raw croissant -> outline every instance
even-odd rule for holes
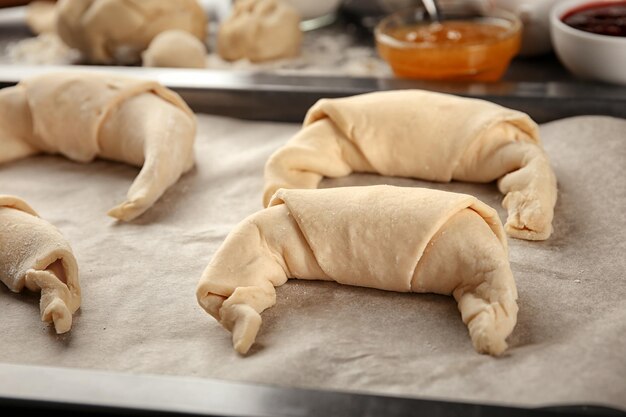
[[[275,286],[283,285],[289,278],[313,280],[332,280],[340,283],[400,292],[435,293],[453,296],[456,300],[464,323],[468,326],[473,345],[478,352],[499,355],[507,348],[506,337],[513,331],[517,316],[517,291],[508,260],[506,237],[496,211],[472,196],[427,189],[394,187],[384,185],[313,190],[279,190],[270,201],[270,207],[248,217],[231,232],[204,272],[197,288],[197,298],[200,305],[232,333],[234,348],[244,355],[254,342],[261,323],[260,313],[276,303]]]
[[[530,240],[544,240],[550,236],[557,194],[556,178],[541,144],[537,126],[526,114],[484,101],[416,90],[371,93],[348,98],[319,100],[309,111],[300,132],[270,157],[265,168],[264,202],[265,206],[278,188],[316,188],[322,177],[340,177],[355,172],[375,172],[383,175],[409,177],[441,182],[455,180],[473,182],[489,182],[499,179],[499,189],[505,196],[502,204],[509,211],[505,229],[510,236]]]
[[[46,75],[22,81],[17,86],[0,90],[0,164],[42,152],[59,153],[75,161],[87,163],[97,157],[144,166],[128,192],[127,201],[109,211],[109,215],[121,220],[130,220],[142,214],[194,164],[193,151],[196,127],[195,115],[177,94],[154,82],[111,75],[72,72]]]
[[[148,46],[155,36],[164,31],[174,29],[186,30],[201,41],[205,39],[207,20],[204,11],[196,0],[60,0],[57,7],[58,19],[57,30],[59,35],[67,45],[79,50],[91,63],[109,64],[113,63],[134,64],[140,61],[140,55]]]
[[[37,214],[27,203],[16,197],[0,195],[0,280],[13,292],[19,292],[25,287],[32,291],[41,291],[40,308],[42,321],[53,322],[57,333],[65,333],[71,329],[73,313],[79,308],[81,300],[77,263],[69,245],[58,230],[49,223],[39,218]]]

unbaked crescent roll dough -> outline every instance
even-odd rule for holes
[[[300,17],[296,9],[288,2],[281,0],[237,0],[235,4],[231,15],[220,25],[217,42],[217,50],[222,59],[229,61],[247,59],[252,62],[258,62],[295,56],[299,52],[302,39],[302,33],[300,29]]]
[[[0,164],[42,152],[61,154],[75,161],[86,163],[97,157],[143,166],[127,195],[127,200],[109,211],[109,215],[121,220],[132,220],[150,208],[170,186],[177,182],[181,175],[191,169],[194,163],[193,150],[196,128],[195,115],[177,94],[155,82],[105,74],[68,72],[51,74],[24,80],[14,87],[0,90]]]
[[[19,292],[25,287],[32,291],[41,291],[40,309],[42,321],[53,322],[57,333],[65,333],[71,329],[73,313],[79,308],[81,301],[77,262],[68,243],[57,229],[45,220],[40,219],[35,211],[25,202],[17,197],[0,195],[0,280],[13,292]]]
[[[207,19],[204,11],[197,0],[59,0],[57,8],[58,16],[57,31],[59,35],[68,46],[80,50],[89,62],[104,64],[118,63],[123,64],[134,64],[140,62],[141,54],[158,34],[171,29],[185,30],[200,40],[204,40],[206,33]]]
[[[316,188],[323,177],[340,177],[355,172],[374,172],[382,175],[408,177],[440,182],[455,180],[471,182],[490,182],[498,179],[500,191],[505,195],[503,206],[509,211],[505,229],[510,236],[530,240],[544,240],[550,236],[557,193],[556,179],[540,140],[537,125],[525,114],[486,101],[417,90],[372,93],[347,98],[319,100],[308,112],[301,131],[270,157],[265,168],[264,202],[265,206],[278,188]]]
[[[197,298],[200,305],[232,333],[234,348],[244,355],[254,342],[261,323],[260,313],[276,303],[275,287],[284,284],[288,278],[335,281],[339,283],[401,292],[432,293],[451,295],[456,299],[463,321],[467,324],[474,347],[478,352],[499,355],[507,348],[506,339],[515,326],[518,308],[516,303],[517,291],[508,260],[506,237],[496,211],[472,196],[427,189],[381,186],[311,190],[279,190],[270,201],[270,207],[248,217],[231,232],[204,272],[197,288]]]
[[[56,31],[57,14],[56,9],[56,3],[48,1],[33,1],[28,4],[26,11],[26,22],[32,32],[38,35],[44,33],[55,33]]]

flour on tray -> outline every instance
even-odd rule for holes
[[[80,58],[80,53],[64,44],[62,40],[55,34],[46,33],[38,36],[24,39],[10,43],[6,47],[6,58],[10,63],[17,64],[61,65],[69,65],[77,63]]]
[[[300,55],[294,58],[255,63],[245,60],[230,62],[222,60],[212,47],[207,63],[209,69],[225,70],[230,69],[257,72],[271,72],[286,75],[353,76],[384,76],[391,75],[391,71],[385,62],[379,58],[373,48],[355,43],[353,37],[346,33],[340,33],[335,30],[320,30],[305,33]]]
[[[232,62],[225,61],[217,54],[215,45],[216,27],[208,37],[209,55],[207,59],[206,68],[210,70],[226,70],[271,73],[279,75],[366,77],[391,76],[392,72],[385,62],[377,56],[376,50],[372,46],[357,42],[352,34],[331,27],[305,32],[300,54],[293,58],[254,63],[244,59]],[[56,34],[48,34],[7,42],[0,53],[0,63],[5,64],[38,65],[69,65],[78,64],[81,59],[80,52],[65,45]]]

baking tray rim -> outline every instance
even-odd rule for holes
[[[245,416],[255,417],[276,416],[358,416],[365,415],[410,416],[427,415],[435,417],[466,415],[490,417],[499,415],[516,416],[558,416],[566,414],[570,416],[611,416],[626,415],[626,410],[620,410],[599,404],[546,404],[532,408],[494,402],[472,403],[440,398],[421,398],[405,396],[379,395],[362,392],[316,390],[297,388],[287,388],[264,384],[234,382],[209,378],[174,376],[16,364],[0,363],[0,409],[11,407],[16,410],[29,409],[55,411],[99,411],[99,415],[162,413],[178,415]]]
[[[292,75],[241,71],[104,66],[0,65],[0,87],[11,86],[26,78],[54,72],[95,72],[125,75],[158,82],[178,92],[194,111],[198,112],[243,119],[284,122],[301,122],[308,109],[319,99],[343,97],[377,91],[413,89],[420,89],[491,101],[526,113],[539,124],[568,117],[587,115],[601,115],[626,118],[626,86],[621,86],[577,80],[552,81],[548,82],[506,81],[491,83],[430,82],[389,77],[363,77]]]

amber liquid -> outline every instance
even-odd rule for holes
[[[506,70],[511,59],[519,52],[521,33],[507,35],[508,29],[497,25],[478,22],[454,21],[445,21],[441,23],[421,24],[396,28],[386,34],[392,38],[403,43],[379,42],[378,49],[381,56],[386,59],[398,76],[425,79],[442,79],[492,81],[500,79]]]

